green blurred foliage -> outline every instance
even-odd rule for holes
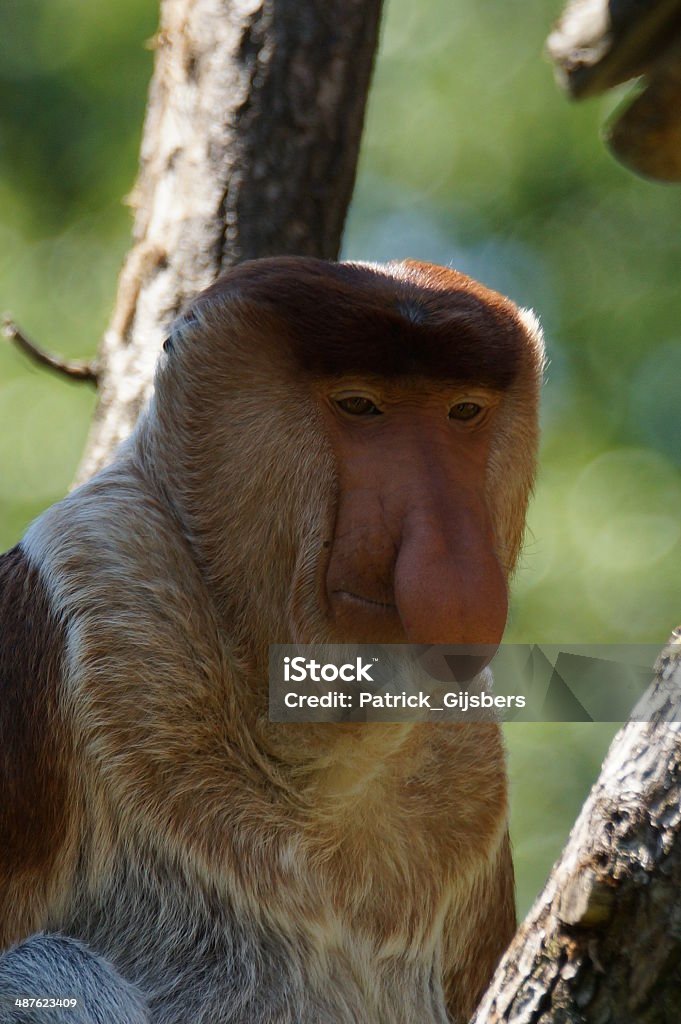
[[[130,239],[130,218],[121,201],[134,179],[152,57],[145,43],[157,29],[157,5],[151,0],[120,0],[114,5],[93,4],[88,0],[0,0],[0,308],[11,312],[29,335],[47,348],[74,358],[94,354],[114,299],[117,273]],[[74,475],[96,399],[90,387],[64,381],[37,369],[0,340],[0,550],[16,541],[29,520],[64,493]]]
[[[544,400],[542,461],[525,554],[515,582],[509,639],[578,642],[663,641],[680,617],[681,493],[681,192],[636,179],[612,162],[599,141],[599,126],[615,98],[572,107],[559,93],[542,54],[543,42],[562,0],[389,0],[368,116],[356,193],[346,235],[345,256],[369,260],[409,256],[453,264],[537,310],[547,331],[549,362]],[[0,0],[0,301],[41,344],[73,358],[93,354],[112,305],[118,268],[129,241],[130,217],[121,201],[133,184],[152,56],[145,43],[156,30],[157,0],[121,0],[108,7],[85,0]],[[14,544],[30,519],[63,494],[74,474],[95,400],[90,390],[39,371],[3,343],[0,347],[0,546]],[[525,910],[558,854],[614,730],[609,725],[508,726],[520,908]]]

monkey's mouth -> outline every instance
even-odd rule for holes
[[[332,591],[333,596],[363,605],[369,606],[373,608],[383,609],[392,612],[396,612],[396,605],[393,603],[381,601],[356,594],[353,592],[341,589]]]
[[[399,613],[391,588],[380,583],[374,587],[369,584],[366,588],[370,591],[370,597],[362,585],[355,590],[352,583],[337,581],[337,585],[329,590],[330,608],[330,625],[334,643],[405,643],[406,639]],[[354,589],[347,589],[348,584]]]

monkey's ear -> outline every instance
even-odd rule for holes
[[[163,343],[162,348],[165,353],[170,353],[173,349],[173,341],[172,336],[168,336]]]

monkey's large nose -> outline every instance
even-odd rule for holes
[[[408,642],[428,644],[474,644],[497,645],[502,637],[507,617],[508,599],[506,582],[487,531],[476,509],[463,509],[453,519],[445,520],[435,512],[414,513],[406,519],[395,569],[395,602]]]

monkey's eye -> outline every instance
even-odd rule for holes
[[[461,402],[454,405],[449,412],[449,418],[454,420],[463,421],[469,421],[477,417],[482,411],[482,407],[476,403],[472,402]]]
[[[374,416],[382,414],[381,410],[369,399],[363,396],[356,395],[338,399],[335,399],[335,404],[343,411],[354,416]]]

